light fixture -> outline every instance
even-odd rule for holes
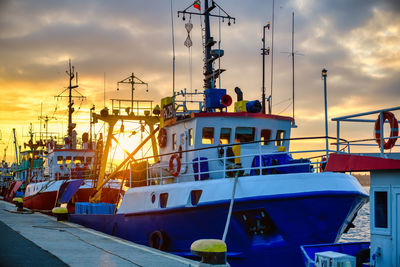
[[[327,77],[327,70],[324,68],[322,71],[322,77]]]

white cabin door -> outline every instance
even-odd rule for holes
[[[396,245],[394,246],[395,252],[394,251],[395,256],[395,260],[396,264],[393,265],[396,266],[400,266],[400,189],[395,189],[394,191],[393,189],[395,204],[393,208],[394,208],[393,220],[394,220],[392,225],[395,225],[394,229],[395,233],[393,233],[394,235]]]

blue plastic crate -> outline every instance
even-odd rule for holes
[[[90,214],[89,211],[90,203],[86,202],[78,202],[76,203],[75,204],[75,214]]]
[[[116,204],[104,203],[94,203],[82,202],[78,202],[76,203],[75,204],[75,214],[113,214],[116,207]]]
[[[90,214],[113,214],[116,206],[115,204],[105,203],[92,203],[90,206]]]

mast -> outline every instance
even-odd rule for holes
[[[222,18],[228,20],[228,26],[232,25],[231,24],[231,19],[235,24],[235,18],[226,13],[219,5],[212,0],[211,2],[211,6],[209,6],[209,0],[204,0],[204,12],[200,13],[188,11],[189,8],[192,8],[192,4],[182,11],[178,11],[178,18],[181,13],[183,15],[181,19],[185,20],[185,15],[197,15],[204,16],[204,26],[205,24],[204,32],[205,30],[204,36],[205,40],[204,45],[204,66],[203,70],[204,80],[204,89],[215,88],[215,80],[213,79],[219,78],[219,74],[226,70],[222,69],[214,70],[213,67],[213,62],[217,59],[223,56],[223,51],[220,50],[213,53],[212,47],[216,42],[211,35],[210,26],[210,17]],[[222,11],[224,15],[219,15],[211,14],[211,12],[216,6]]]
[[[131,75],[126,78],[118,82],[117,83],[117,91],[119,91],[119,85],[122,84],[130,84],[131,86],[131,103],[130,112],[133,112],[133,104],[134,102],[133,97],[135,88],[135,84],[144,85],[146,85],[146,92],[148,92],[148,83],[145,82],[141,80],[141,79],[134,75],[133,71]]]
[[[17,165],[19,164],[19,160],[18,153],[19,155],[18,151],[17,146],[16,131],[15,128],[13,128],[14,144],[15,148],[16,160]]]
[[[294,82],[295,84],[294,78],[295,80],[295,73],[294,75],[295,69],[294,71],[295,61],[294,42],[294,12],[292,12],[292,49],[291,53],[292,61],[292,103],[293,103],[292,107],[293,117],[292,126],[296,125],[295,124],[295,87]]]
[[[205,62],[204,68],[205,72],[204,73],[205,75],[209,75],[213,73],[213,68],[211,60],[211,48],[214,44],[215,43],[213,39],[212,37],[211,39],[209,13],[216,6],[211,6],[210,11],[208,5],[208,0],[205,1],[204,2],[204,10],[205,36],[205,47],[204,64]],[[214,88],[215,84],[211,82],[211,79],[204,79],[204,89],[213,88]]]
[[[71,66],[71,60],[69,60],[69,72],[67,71],[68,76],[69,74],[69,94],[68,99],[69,97],[68,112],[68,134],[69,140],[72,140],[72,129],[73,131],[72,122],[72,113],[74,112],[73,105],[74,104],[72,100],[72,80],[74,77],[74,68],[75,67]],[[79,87],[77,85],[73,87],[75,88]]]
[[[78,74],[77,72],[75,76],[74,70],[74,66],[72,66],[71,61],[69,58],[69,70],[66,71],[66,73],[69,77],[69,84],[68,88],[61,92],[59,95],[55,96],[55,98],[59,98],[68,97],[68,131],[67,133],[69,142],[72,143],[72,133],[75,126],[72,121],[72,115],[74,111],[73,104],[74,106],[73,98],[77,98],[83,100],[87,98],[81,94],[75,89],[79,87],[78,84]],[[72,85],[72,81],[76,76],[76,85]],[[62,95],[67,89],[68,91],[68,96],[64,96]],[[72,94],[73,89],[76,93],[80,94],[77,96]]]
[[[261,52],[262,58],[262,113],[265,114],[266,114],[266,105],[265,86],[265,56],[270,54],[269,53],[270,49],[269,48],[265,48],[265,38],[266,29],[270,30],[270,23],[268,22],[267,24],[263,26],[263,36],[262,40],[263,46],[261,49],[262,53]],[[268,105],[269,114],[271,114],[270,105]],[[269,96],[268,101],[270,101],[270,97]]]

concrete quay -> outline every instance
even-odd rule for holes
[[[67,222],[57,222],[56,218],[35,212],[16,213],[16,205],[0,200],[0,266],[123,266],[199,266],[199,262],[180,257],[115,237],[75,224]]]

